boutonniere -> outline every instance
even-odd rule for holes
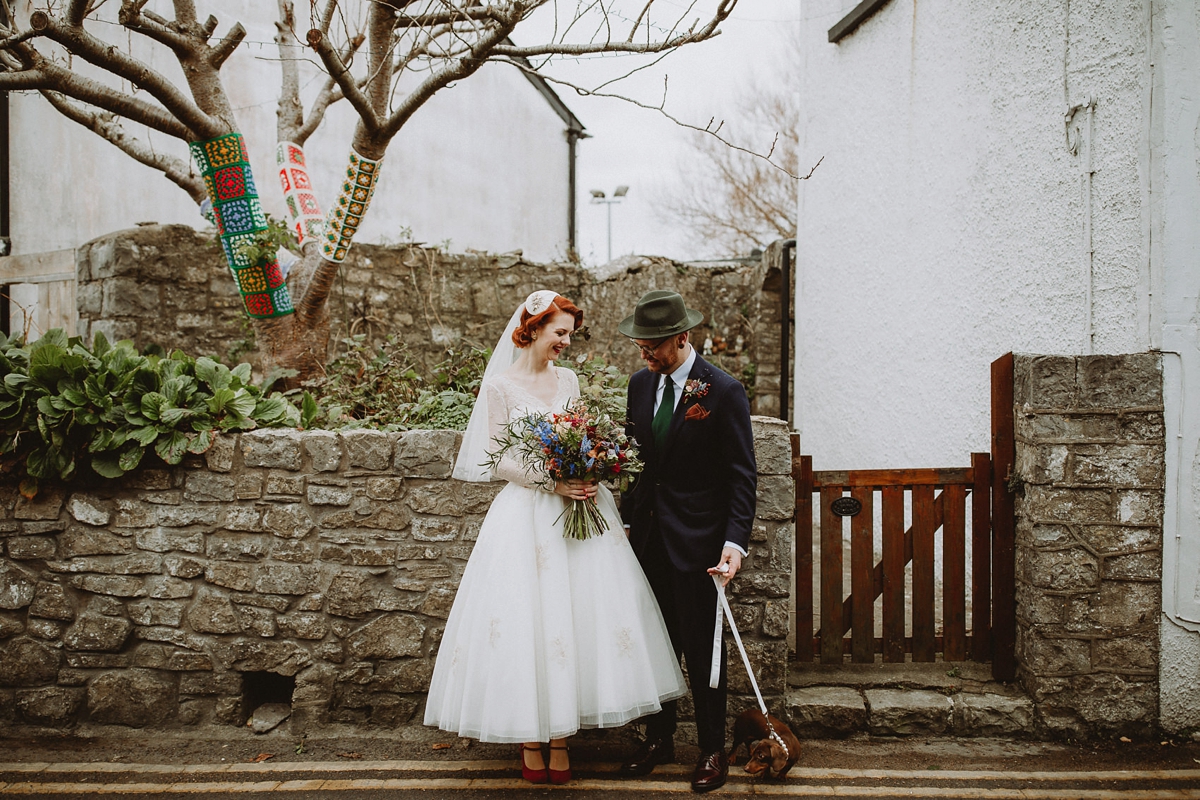
[[[696,379],[688,379],[684,385],[684,391],[681,399],[685,403],[689,401],[697,401],[707,395],[709,388],[709,384]]]
[[[696,420],[705,420],[711,413],[709,410],[700,405],[696,404],[687,407],[685,414],[685,420],[691,421]]]

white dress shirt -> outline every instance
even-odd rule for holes
[[[696,359],[696,350],[689,345],[689,354],[674,371],[659,381],[656,390],[653,412],[656,415],[661,404],[667,378],[675,383],[674,394],[674,405],[672,409],[677,408],[684,391],[684,387]]]
[[[684,387],[689,375],[696,360],[697,355],[695,349],[689,345],[689,351],[687,356],[680,365],[668,375],[663,376],[663,380],[658,381],[656,392],[653,411],[656,415],[661,403],[667,379],[674,381],[674,408],[677,408],[684,393]],[[724,546],[736,549],[744,558],[748,555],[747,551],[735,543],[726,541]]]

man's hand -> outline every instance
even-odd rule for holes
[[[721,576],[721,586],[724,587],[733,579],[740,568],[742,561],[741,553],[735,549],[730,547],[724,547],[718,565],[707,570],[708,574]],[[728,565],[726,570],[723,565]]]

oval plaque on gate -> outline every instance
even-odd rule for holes
[[[842,517],[851,517],[857,515],[862,509],[862,503],[857,499],[852,497],[844,496],[831,501],[830,510],[836,515]]]

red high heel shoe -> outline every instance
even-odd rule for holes
[[[572,777],[570,765],[566,770],[557,770],[547,767],[548,779],[551,784],[561,785],[570,781]],[[553,751],[557,750],[569,752],[569,748],[565,745],[558,747],[551,745],[549,750]]]
[[[522,775],[525,780],[534,784],[542,784],[547,783],[548,777],[548,770],[544,767],[541,769],[532,769],[526,764],[525,755],[526,751],[542,753],[540,746],[532,748],[528,747],[527,743],[522,743],[521,748],[521,757]]]

